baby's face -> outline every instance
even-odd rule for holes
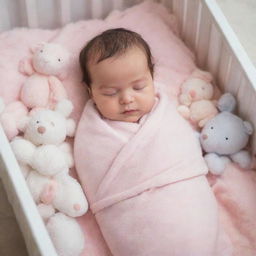
[[[125,53],[119,56],[114,56],[104,60],[96,64],[89,64],[89,70],[92,82],[91,85],[92,98],[96,105],[99,112],[106,118],[112,120],[130,122],[137,122],[141,117],[152,109],[155,101],[155,95],[152,77],[148,67],[146,55],[141,49],[137,47],[130,49]]]

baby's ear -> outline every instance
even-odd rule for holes
[[[66,123],[67,135],[67,136],[72,137],[74,137],[75,133],[76,127],[75,121],[72,119],[67,119]]]
[[[46,43],[47,42],[41,42],[39,43],[38,43],[30,48],[31,53],[33,54],[39,49],[43,47]]]

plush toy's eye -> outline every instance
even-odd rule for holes
[[[213,127],[210,128],[213,129]]]
[[[226,140],[228,140],[228,137],[225,137]]]
[[[61,60],[59,57],[58,61],[60,62]]]
[[[40,50],[41,54],[43,51],[44,50]]]
[[[36,121],[36,123],[39,123],[39,121]]]

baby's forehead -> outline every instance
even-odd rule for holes
[[[141,46],[134,45],[128,48],[125,48],[116,52],[113,51],[113,52],[104,51],[104,49],[95,49],[88,52],[88,59],[87,63],[90,65],[96,64],[100,63],[100,62],[111,58],[113,61],[117,59],[121,58],[128,55],[134,54],[134,52],[138,52],[143,53],[143,54],[147,59],[147,54],[145,49]]]

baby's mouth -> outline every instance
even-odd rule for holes
[[[130,109],[129,110],[125,110],[125,111],[121,113],[123,114],[129,114],[127,115],[135,113],[139,110],[134,109]]]

